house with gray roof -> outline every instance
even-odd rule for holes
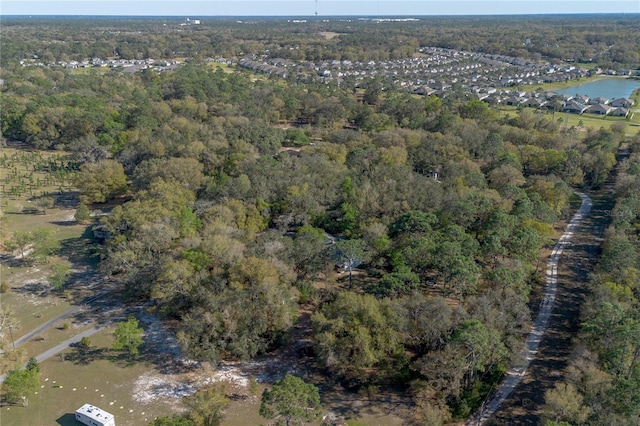
[[[611,106],[616,107],[620,107],[629,108],[634,105],[634,101],[630,99],[626,98],[619,98],[617,99],[616,99],[611,102]]]
[[[573,101],[569,101],[565,103],[565,104],[562,108],[561,112],[566,112],[578,114],[582,114],[585,110],[586,108],[583,104]]]
[[[629,113],[629,111],[627,108],[621,107],[617,107],[619,108],[614,108],[610,113],[611,116],[623,117],[627,117]]]
[[[607,105],[601,104],[593,104],[586,108],[584,112],[592,114],[604,115],[608,115],[611,111],[613,108]]]

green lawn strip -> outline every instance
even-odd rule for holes
[[[76,409],[85,403],[93,404],[115,415],[117,425],[122,426],[135,426],[146,425],[157,416],[171,415],[173,407],[180,403],[167,403],[166,399],[147,404],[143,404],[134,400],[132,395],[137,379],[145,373],[156,372],[153,366],[143,361],[130,363],[117,359],[119,353],[110,350],[113,328],[109,327],[90,337],[91,343],[90,351],[94,353],[87,363],[75,362],[74,356],[78,349],[72,348],[65,351],[64,361],[58,356],[52,357],[41,364],[40,380],[42,387],[37,394],[31,395],[28,407],[15,406],[3,407],[0,416],[4,423],[15,425],[47,425],[51,424],[76,425],[73,415]]]
[[[603,127],[608,129],[613,123],[619,122],[623,122],[627,124],[626,133],[628,136],[632,136],[640,132],[640,113],[635,114],[632,121],[621,117],[602,116],[591,114],[576,114],[557,112],[553,114],[544,110],[545,117],[558,121],[562,121],[561,126],[564,126],[566,121],[569,127],[574,126],[578,126],[582,120],[582,127],[588,127],[594,129],[598,129]],[[502,105],[497,108],[501,116],[508,115],[514,116],[518,113],[519,107]],[[533,108],[519,108],[521,109],[528,109],[532,111],[540,111]]]
[[[215,70],[215,69],[220,68],[223,72],[228,73],[233,73],[238,69],[229,65],[230,64],[215,62],[211,62],[210,61],[209,66]]]
[[[46,227],[50,227],[54,230],[56,237],[60,240],[71,238],[76,238],[82,235],[87,225],[80,225],[75,223],[73,217],[75,211],[71,209],[50,209],[46,215],[14,214],[9,210],[6,216],[8,229],[12,232],[28,232],[38,228]]]

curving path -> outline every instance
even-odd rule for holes
[[[530,363],[535,357],[553,310],[557,289],[557,280],[558,264],[563,250],[569,246],[572,238],[578,227],[591,210],[593,200],[585,194],[576,191],[582,200],[582,204],[569,223],[564,233],[555,245],[547,262],[546,279],[546,286],[543,300],[538,315],[526,340],[526,348],[520,362],[510,368],[504,379],[490,400],[483,404],[482,408],[468,421],[467,426],[481,425],[494,415],[503,403],[512,392],[525,374]]]

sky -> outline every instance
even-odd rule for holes
[[[0,16],[11,15],[125,15],[148,16],[186,16],[195,19],[210,16],[314,16],[317,10],[318,16],[354,15],[359,16],[471,15],[565,14],[586,13],[640,13],[640,0],[536,0],[345,0],[237,0],[177,0],[169,1],[147,0],[48,0],[44,1],[18,0],[0,0]]]

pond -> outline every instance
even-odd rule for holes
[[[574,86],[564,89],[554,90],[554,92],[563,95],[577,95],[575,94],[585,95],[591,98],[598,97],[609,98],[607,99],[629,98],[633,91],[640,88],[640,81],[625,78],[605,77],[591,82]]]

